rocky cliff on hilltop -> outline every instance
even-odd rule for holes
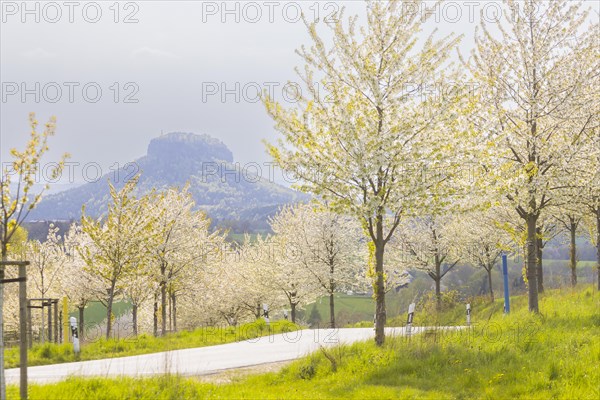
[[[255,170],[235,164],[233,155],[224,143],[207,135],[199,135],[191,133],[173,132],[154,139],[150,142],[146,155],[128,164],[117,174],[112,172],[93,182],[46,197],[30,215],[30,220],[59,220],[80,218],[82,205],[86,205],[86,213],[99,217],[106,211],[109,198],[108,183],[109,179],[118,188],[122,187],[125,181],[136,173],[140,174],[137,194],[147,192],[154,188],[160,190],[169,187],[182,187],[189,181],[190,190],[199,208],[204,209],[215,221],[238,221],[240,225],[257,229],[266,229],[268,216],[273,215],[282,205],[308,200],[307,196],[249,172]]]

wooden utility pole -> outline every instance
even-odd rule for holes
[[[27,386],[27,353],[28,349],[27,342],[27,314],[28,306],[26,288],[26,267],[30,263],[27,261],[0,261],[0,266],[18,266],[19,278],[2,279],[1,284],[7,283],[18,282],[19,284],[19,314],[20,340],[19,344],[20,348],[20,395],[21,399],[26,400],[28,391]],[[0,369],[5,367],[1,364]]]
[[[19,264],[19,314],[20,336],[20,397],[25,400],[28,396],[28,391],[27,387],[28,383],[27,370],[27,354],[28,350],[27,341],[27,312],[26,273],[26,266],[30,263],[27,262]]]
[[[54,309],[54,339],[55,343],[59,343],[60,342],[59,337],[59,331],[58,326],[59,328],[58,308],[58,299],[54,299],[53,301]]]
[[[27,300],[27,304],[28,312],[27,317],[28,323],[27,321],[28,327],[27,331],[28,339],[28,347],[32,349],[33,340],[32,319],[32,312],[31,310],[34,306],[31,305],[31,300]]]
[[[53,340],[53,337],[52,332],[53,334],[52,319],[52,302],[49,298],[46,303],[46,304],[48,308],[48,333],[47,338],[48,336],[48,341],[50,344]]]
[[[68,302],[67,297],[63,297],[62,302],[62,313],[63,317],[62,320],[62,342],[64,343],[68,343],[69,341],[69,323]]]

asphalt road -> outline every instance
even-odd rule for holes
[[[346,328],[342,329],[330,329],[304,330],[282,334],[272,335],[249,340],[213,346],[178,350],[142,355],[32,367],[28,369],[29,382],[42,383],[59,381],[71,376],[99,376],[106,377],[125,376],[141,377],[169,373],[184,375],[205,375],[217,373],[226,370],[296,359],[307,355],[322,346],[327,347],[343,343],[350,343],[367,340],[374,337],[374,330],[370,328]],[[7,369],[6,378],[8,384],[19,384],[19,369]],[[386,328],[386,335],[404,335],[405,328]],[[412,333],[418,333],[425,328],[413,327]]]

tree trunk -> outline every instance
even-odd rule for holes
[[[335,328],[335,307],[334,303],[335,283],[332,276],[330,279],[329,277],[329,324],[331,328]],[[333,266],[331,269],[331,273],[333,274]]]
[[[237,326],[238,321],[237,318],[237,311],[235,307],[231,307],[230,311],[229,312],[225,317],[227,321],[228,325],[233,327]]]
[[[537,269],[537,242],[536,233],[537,215],[533,214],[527,214],[526,218],[527,232],[526,255],[526,275],[528,282],[528,295],[529,311],[537,313],[539,310],[538,300]]]
[[[257,320],[261,317],[261,307],[260,302],[257,302],[255,316]]]
[[[161,274],[162,280],[160,285],[161,293],[161,336],[165,336],[166,332],[167,312],[167,300],[166,285],[166,281],[165,277],[166,267],[163,262],[161,266]]]
[[[596,226],[597,230],[596,235],[596,241],[597,261],[597,266],[598,278],[597,287],[599,291],[600,289],[600,208],[596,208]]]
[[[0,283],[0,398],[5,399],[6,397],[6,383],[4,379],[4,312],[4,283]],[[8,261],[8,247],[6,243],[2,243],[2,261]],[[3,264],[0,268],[0,280],[4,278],[4,267]]]
[[[155,337],[158,337],[158,301],[156,292],[154,296],[153,309],[153,333]]]
[[[531,197],[529,201],[527,213],[521,214],[525,218],[527,232],[526,251],[526,275],[528,282],[528,294],[529,312],[539,313],[537,274],[537,229],[537,223],[539,216],[539,211],[532,187],[536,185],[533,181],[533,175],[530,175],[528,179],[529,186],[528,190]],[[537,105],[537,100],[534,96],[531,112],[530,132],[532,138],[537,137],[537,120],[538,116]],[[528,161],[530,165],[538,166],[537,159],[538,155],[535,146],[529,147]],[[537,69],[534,65],[532,73],[534,94],[538,93]],[[526,170],[531,171],[531,168],[527,167]],[[532,19],[528,23],[533,24]]]
[[[374,287],[374,291],[376,304],[375,327],[375,341],[378,346],[383,346],[385,339],[386,310],[385,299],[384,268],[384,250],[385,244],[383,230],[383,215],[378,215],[376,223],[376,232],[374,245],[375,247],[375,269],[376,279]]]
[[[436,305],[436,309],[439,313],[441,310],[441,300],[442,302],[441,295],[441,262],[439,262],[439,258],[437,254],[436,253],[435,259],[436,267],[435,265],[436,270],[435,279],[434,278],[435,284]]]
[[[3,312],[3,307],[4,283],[0,283],[0,398],[5,399],[6,397],[5,372],[4,374],[4,335]],[[1,247],[1,258],[3,262],[7,261],[7,244],[2,242]],[[0,266],[0,280],[3,280],[5,277],[5,273],[4,266]]]
[[[133,335],[137,337],[138,334],[137,319],[138,306],[134,304],[132,308],[132,315]]]
[[[335,328],[335,320],[334,301],[334,293],[330,293],[329,297],[330,325],[331,328]]]
[[[494,296],[492,284],[492,271],[493,267],[491,266],[487,269],[488,280],[490,299],[491,302],[494,302]]]
[[[78,334],[79,334],[80,341],[83,341],[85,337],[84,334],[84,306],[80,306],[78,307],[79,315],[79,330]]]
[[[177,330],[177,324],[176,322],[177,318],[176,299],[176,294],[173,292],[171,296],[172,300],[171,299],[172,307],[172,312],[173,328],[173,332],[176,332]]]
[[[538,227],[536,230],[536,255],[537,253],[536,259],[537,281],[538,293],[544,293],[543,276],[543,242],[541,228]]]
[[[576,271],[577,261],[577,249],[576,238],[577,224],[574,217],[570,216],[569,217],[570,226],[569,224],[570,236],[570,257],[571,279],[571,284],[574,288],[577,284],[577,275]]]
[[[290,304],[291,312],[291,321],[294,323],[296,323],[296,303],[291,302]]]
[[[32,319],[32,309],[28,307],[32,304],[30,300],[28,300],[27,303],[28,306],[27,315],[28,322],[27,323],[28,327],[27,331],[28,341],[28,348],[31,349],[33,345],[33,340]],[[68,319],[68,314],[67,317]]]
[[[171,332],[172,332],[172,301],[170,292],[167,292],[168,313],[168,331]]]
[[[60,324],[58,306],[58,302],[54,302],[54,331],[53,335],[54,339],[54,342],[58,344],[60,343],[59,328]]]
[[[223,315],[226,320],[227,324],[231,327],[233,327],[237,325],[237,321],[233,313],[233,312],[229,314],[223,314]]]
[[[43,299],[41,303],[42,304],[41,313],[41,322],[40,337],[40,341],[43,345],[45,342],[45,314],[44,309],[45,311],[45,307],[43,304]]]
[[[111,334],[112,328],[112,310],[114,295],[115,286],[115,282],[114,281],[111,285],[108,295],[107,308],[107,320],[106,335],[106,339],[109,339]]]
[[[48,342],[51,343],[52,343],[53,339],[52,334],[52,327],[53,323],[52,314],[52,305],[50,301],[48,299],[48,336],[47,334]]]

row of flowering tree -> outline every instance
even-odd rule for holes
[[[426,2],[415,0],[410,12],[400,1],[367,1],[367,24],[359,28],[358,17],[339,17],[324,23],[330,30],[328,35],[320,33],[318,22],[306,23],[312,43],[297,50],[305,65],[296,70],[306,86],[297,102],[288,108],[266,96],[265,106],[281,134],[280,141],[267,147],[278,165],[299,179],[298,187],[326,201],[331,210],[353,216],[362,227],[369,244],[372,282],[376,304],[376,344],[383,344],[386,319],[385,279],[389,263],[388,250],[404,220],[414,230],[408,241],[427,236],[433,250],[424,258],[414,254],[413,265],[426,269],[436,284],[456,261],[449,260],[443,249],[446,241],[436,222],[457,212],[495,209],[510,210],[510,218],[496,222],[501,226],[521,220],[523,236],[513,235],[525,253],[525,276],[528,286],[530,311],[537,312],[543,238],[541,220],[565,207],[586,211],[582,218],[592,219],[598,232],[598,137],[600,106],[598,86],[600,68],[598,24],[581,2],[533,0],[520,1],[506,0],[495,30],[482,23],[475,36],[475,47],[470,57],[462,57],[456,66],[450,60],[461,38],[453,36],[439,37],[434,33],[422,40],[421,34],[431,13],[412,12],[427,9]],[[328,98],[320,97],[317,86],[328,87]],[[475,166],[471,180],[460,172]],[[444,258],[449,264],[442,268]]]
[[[262,317],[264,303],[274,310],[290,309],[292,321],[296,321],[297,309],[323,295],[330,297],[331,325],[335,326],[334,293],[364,287],[366,245],[354,220],[305,204],[286,207],[270,221],[274,234],[246,238],[241,244],[226,240],[226,232],[211,228],[211,223],[204,212],[198,209],[186,186],[180,189],[169,188],[159,192],[137,193],[138,176],[124,183],[120,189],[108,182],[110,197],[106,213],[92,217],[83,212],[81,220],[74,223],[66,233],[51,224],[45,241],[24,241],[20,249],[13,246],[13,256],[30,260],[30,295],[43,298],[68,296],[71,305],[79,310],[80,330],[84,331],[84,309],[93,301],[100,301],[106,306],[105,333],[107,338],[114,334],[114,301],[127,301],[131,306],[131,323],[127,324],[134,334],[143,331],[161,335],[180,327],[191,328],[206,324],[237,324],[242,321]],[[11,290],[7,303],[10,321],[18,316],[17,293]]]

